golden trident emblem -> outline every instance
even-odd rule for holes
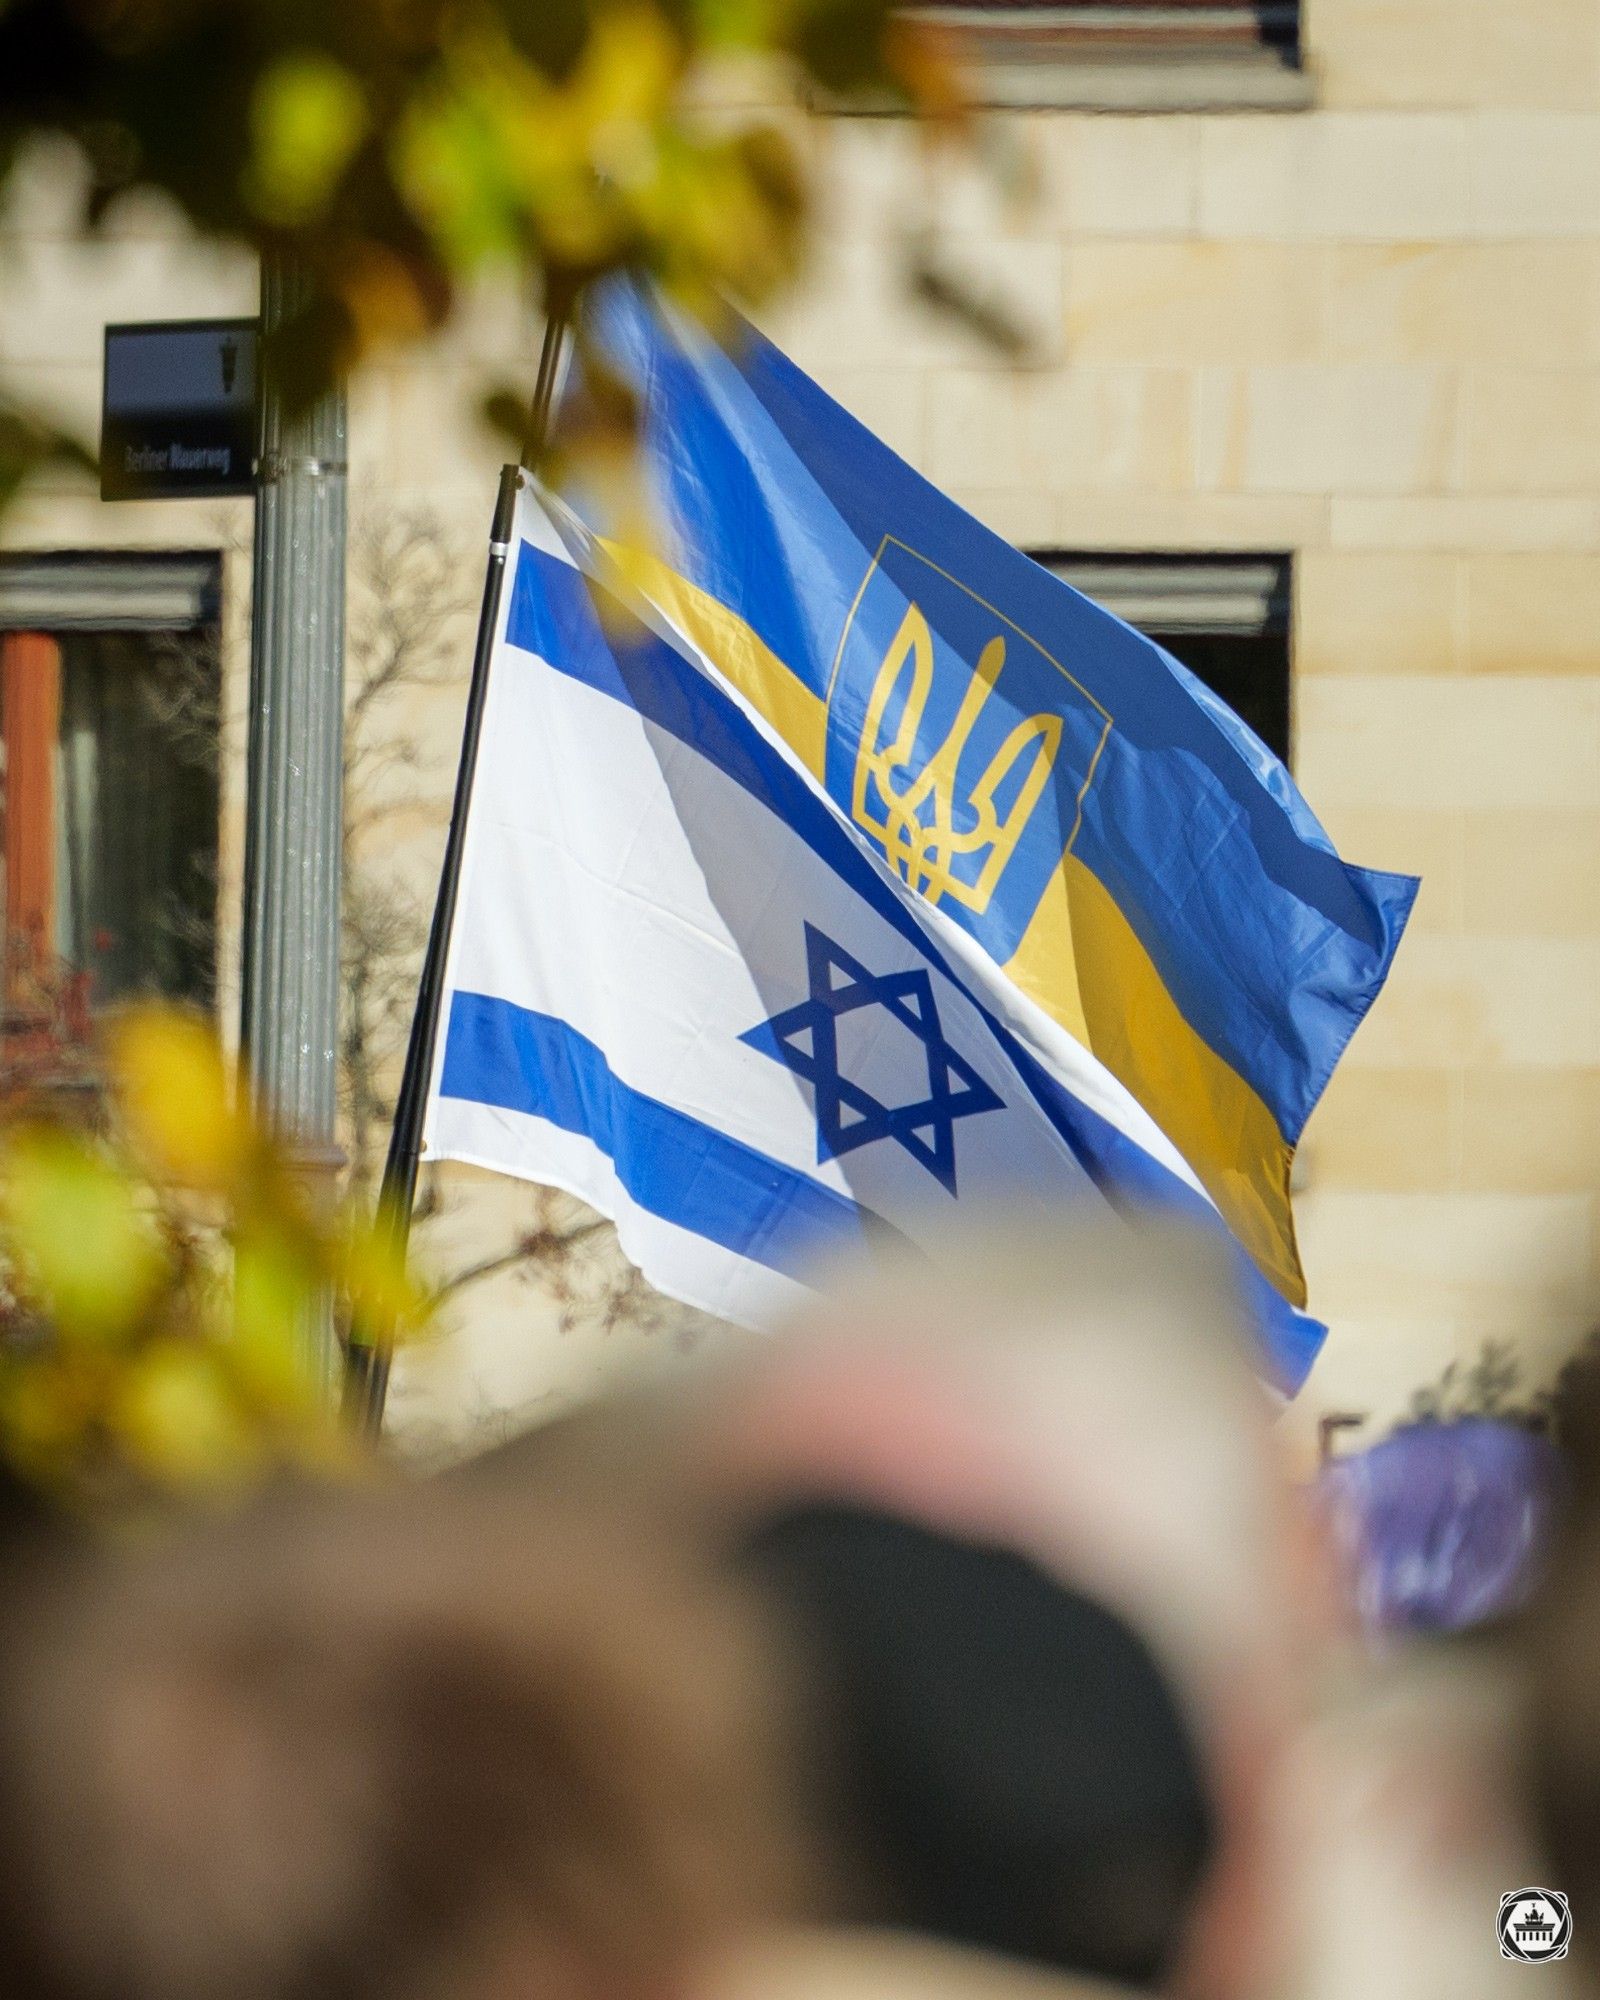
[[[985,644],[948,735],[920,772],[906,782],[933,681],[933,639],[925,617],[912,603],[885,655],[868,704],[854,772],[852,811],[855,821],[882,842],[890,863],[909,885],[935,904],[948,895],[978,914],[985,910],[1049,777],[1063,730],[1060,716],[1041,713],[1016,722],[970,792],[968,805],[975,822],[964,832],[955,825],[957,769],[979,717],[999,677],[1005,658],[1005,638],[998,635]],[[910,677],[900,721],[892,742],[881,741],[885,713],[908,668]],[[1025,764],[1023,780],[1003,820],[995,802],[1003,783]],[[954,872],[959,858],[983,854],[975,882]],[[883,811],[875,813],[872,798],[874,780]]]

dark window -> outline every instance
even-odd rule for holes
[[[1280,758],[1288,762],[1291,745],[1290,672],[1290,559],[1287,555],[1214,556],[1033,552],[1042,565],[1163,645],[1228,704]]]
[[[0,557],[0,742],[4,755],[5,987],[10,1017],[68,984],[90,1008],[145,992],[208,1006],[214,997],[219,777],[220,674],[216,624],[218,565],[215,556],[51,556]]]
[[[1122,109],[1189,109],[1216,106],[1292,106],[1307,101],[1306,77],[1301,66],[1299,0],[919,0],[906,11],[935,20],[955,37],[983,100],[998,105]]]

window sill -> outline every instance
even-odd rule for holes
[[[983,60],[969,74],[969,86],[976,106],[990,110],[1150,113],[1233,111],[1289,111],[1309,108],[1313,101],[1312,82],[1306,72],[1271,61],[1217,61],[1009,63]]]

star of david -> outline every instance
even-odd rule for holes
[[[875,975],[810,923],[805,925],[809,998],[746,1030],[738,1039],[779,1062],[813,1087],[819,1162],[887,1138],[899,1144],[953,1195],[957,1192],[954,1125],[960,1119],[1003,1108],[1003,1100],[944,1037],[928,971],[921,969]],[[873,1007],[881,1007],[915,1036],[926,1058],[926,1093],[909,1103],[891,1107],[840,1072],[838,1024],[842,1016]]]

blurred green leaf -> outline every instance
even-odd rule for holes
[[[711,50],[727,49],[750,50],[770,47],[777,38],[781,24],[794,12],[793,0],[690,0],[688,14],[699,39]]]
[[[299,49],[277,58],[260,76],[253,90],[251,126],[253,149],[245,174],[245,193],[252,210],[265,221],[281,228],[302,223],[321,210],[367,131],[369,123],[365,95],[358,79],[340,63],[320,52]]]
[[[97,460],[81,443],[56,427],[50,420],[17,404],[0,392],[0,511],[4,510],[25,480],[41,470],[67,470],[92,477],[97,475]]]
[[[65,1131],[38,1127],[17,1132],[6,1152],[4,1201],[11,1241],[21,1261],[24,1280],[68,1336],[105,1341],[125,1336],[161,1279],[167,1262],[160,1240],[139,1203],[135,1185],[79,1136]]]
[[[275,1228],[248,1227],[234,1246],[233,1339],[242,1376],[252,1389],[277,1406],[292,1407],[305,1401],[309,1393],[302,1347],[302,1318],[313,1294],[318,1274],[314,1259]]]
[[[827,90],[849,95],[881,86],[885,79],[884,52],[886,35],[897,0],[800,0],[788,38],[794,51],[815,81]]]

